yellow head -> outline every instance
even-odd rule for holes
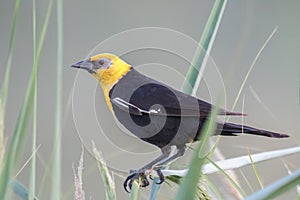
[[[100,83],[104,93],[108,107],[112,110],[112,108],[109,97],[109,92],[112,87],[131,69],[131,66],[127,63],[115,55],[106,53],[102,53],[104,54],[99,54],[85,60],[79,62],[71,66],[72,67],[84,69],[86,70],[94,76]]]

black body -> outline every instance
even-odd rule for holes
[[[139,180],[140,187],[145,187],[149,185],[147,177],[149,174],[145,172],[156,170],[159,180],[156,184],[160,184],[164,182],[165,178],[161,170],[176,159],[184,154],[186,148],[186,144],[198,140],[203,126],[205,122],[208,118],[212,109],[212,105],[206,102],[183,93],[153,79],[139,73],[135,69],[131,68],[109,91],[109,97],[115,117],[132,133],[142,140],[157,146],[161,149],[161,155],[150,162],[141,168],[130,172],[130,174],[123,183],[125,190],[129,192],[127,187],[131,188],[134,181]],[[228,135],[235,135],[239,133],[244,133],[278,138],[289,137],[285,134],[276,133],[247,126],[230,123],[217,122],[217,128],[215,134]],[[108,69],[113,61],[109,58],[100,56],[99,60],[89,59],[76,63],[72,67],[85,69],[92,74],[96,74],[98,69]],[[220,109],[218,115],[243,115],[240,113],[230,112]],[[176,152],[172,153],[172,146],[176,146]]]
[[[178,147],[182,147],[187,143],[197,140],[202,127],[210,113],[212,105],[206,102],[193,97],[176,90],[166,85],[137,72],[135,69],[131,69],[110,91],[109,95],[115,115],[120,122],[131,132],[138,137],[147,142],[162,148],[167,145],[174,145]],[[231,123],[219,123],[216,134],[227,135],[232,135],[243,132],[246,133],[271,137],[285,137],[284,134],[275,133],[254,128]],[[221,110],[219,114],[224,115],[240,115],[242,114],[229,112]],[[116,99],[126,103],[119,103]]]

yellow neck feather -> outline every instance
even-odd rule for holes
[[[111,111],[112,109],[112,107],[109,96],[109,92],[114,85],[125,75],[126,75],[128,71],[130,71],[131,66],[125,62],[118,58],[118,59],[113,60],[113,62],[109,68],[105,69],[99,69],[96,74],[92,75],[100,82],[104,94],[107,105]]]

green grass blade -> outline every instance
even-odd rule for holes
[[[206,200],[209,200],[210,198],[206,190],[202,188],[198,185],[197,184],[196,195],[195,193],[196,199]],[[165,182],[171,187],[172,187],[171,182],[177,185],[179,185],[181,182],[183,178],[181,177],[183,176],[172,175],[171,176],[167,176],[166,179],[169,182]],[[221,198],[220,198],[218,199],[223,199]]]
[[[212,183],[207,176],[204,175],[204,179],[206,180],[207,184],[209,187],[213,192],[217,198],[217,199],[222,200],[224,200],[223,194],[221,193],[215,185],[215,184]]]
[[[223,15],[227,0],[216,0],[202,35],[195,53],[190,67],[186,75],[186,77],[181,90],[187,94],[192,94],[193,96],[196,92],[200,83],[201,78],[202,74],[201,75],[201,70],[203,71],[213,44],[219,25]],[[150,196],[156,196],[160,187],[152,187],[151,191]]]
[[[5,152],[4,137],[4,115],[1,101],[1,97],[0,100],[0,170],[1,172],[1,168],[3,163],[3,156]]]
[[[13,173],[14,173],[18,164],[18,162],[20,155],[21,150],[23,145],[24,137],[26,130],[32,104],[32,98],[33,96],[32,91],[30,86],[27,91],[27,93],[24,104],[22,108],[17,121],[17,125],[14,131],[13,137],[12,137],[10,145],[8,147],[7,155],[6,155],[3,168],[1,172],[0,181],[0,199],[5,199],[8,183],[12,174]]]
[[[252,160],[250,160],[249,155],[247,155],[231,158],[225,160],[215,161],[214,163],[224,170],[224,171],[236,169],[246,166],[250,165],[253,163],[257,163],[277,158],[282,158],[282,157],[300,153],[300,147],[293,147],[291,148],[283,149],[265,152],[261,153],[253,154],[251,156]],[[203,174],[207,174],[205,175],[212,174],[218,172],[219,172],[219,170],[215,165],[211,163],[208,163],[203,165],[201,170]],[[184,170],[162,170],[162,173],[166,176],[181,176],[181,177],[186,175],[187,169],[182,169]]]
[[[201,77],[214,41],[226,4],[227,0],[216,0],[202,35],[197,49],[196,50],[192,63],[187,73],[185,81],[183,85],[182,89],[185,93],[194,95],[196,92],[200,83]],[[205,163],[204,155],[197,155],[204,153],[207,146],[209,136],[212,135],[215,129],[215,120],[218,110],[216,107],[212,112],[211,117],[205,125],[197,149],[189,166],[190,166],[187,175],[185,176],[177,194],[176,199],[194,199],[197,190],[197,186],[200,178],[202,165]]]
[[[239,171],[241,174],[244,180],[248,186],[251,192],[252,192],[253,194],[254,190],[249,181],[242,170],[239,170]]]
[[[182,88],[183,91],[188,94],[194,94],[197,90],[200,83],[201,76],[202,76],[201,72],[203,72],[204,68],[211,50],[214,40],[218,30],[218,28],[222,18],[227,1],[228,0],[216,0],[203,32],[203,33],[199,42],[198,48],[197,48],[190,67],[187,73],[185,81]]]
[[[221,172],[222,172],[225,176],[230,182],[234,187],[235,188],[237,189],[240,194],[244,197],[246,196],[246,194],[242,188],[226,173],[223,169],[216,164],[217,163],[208,158],[211,163]]]
[[[32,153],[34,153],[36,149],[36,145],[37,127],[37,79],[35,79],[34,87],[33,112],[33,121],[32,140]],[[30,177],[29,184],[29,191],[28,198],[29,200],[33,200],[35,195],[35,189],[36,169],[36,157],[35,154],[32,158],[31,163]],[[33,32],[33,60],[35,64],[36,62],[36,16],[36,1],[34,0],[32,1],[33,7]]]
[[[269,115],[271,117],[272,117],[273,120],[278,120],[272,111],[260,98],[251,85],[250,84],[249,89],[253,96],[257,101]]]
[[[3,116],[4,118],[5,116],[5,111],[7,100],[8,90],[8,86],[9,82],[10,72],[12,60],[14,43],[15,39],[15,34],[18,16],[19,12],[20,4],[20,0],[16,0],[15,2],[15,6],[13,16],[12,26],[10,36],[9,47],[8,58],[6,68],[3,85],[2,84],[1,94],[0,98],[2,99],[1,104],[2,102]]]
[[[51,199],[56,200],[61,198],[61,148],[62,116],[62,105],[62,78],[63,56],[63,7],[62,0],[57,0],[57,33],[58,41],[57,46],[58,44],[57,51],[57,78],[56,83],[57,81],[56,96],[56,111],[55,122],[55,126],[54,147],[53,145],[54,155],[52,185]]]
[[[225,171],[228,170],[238,169],[239,168],[250,165],[253,163],[257,163],[272,159],[279,158],[290,155],[295,154],[300,152],[300,147],[293,147],[291,148],[283,149],[265,152],[261,153],[253,154],[251,155],[252,161],[249,159],[249,155],[241,156],[224,160],[214,162],[221,168]],[[209,163],[205,165],[204,165],[201,171],[205,174],[210,174],[220,171],[216,168],[214,168],[213,164]]]
[[[251,163],[251,165],[256,176],[261,188],[265,187],[263,185],[263,184],[262,180],[259,174],[256,166],[254,162],[253,161],[252,156],[249,149],[248,148],[248,153],[249,159]],[[242,113],[244,113],[245,96],[246,95],[243,95],[242,106]],[[242,125],[244,125],[244,118],[242,115]],[[244,134],[244,131],[242,127],[242,134]]]
[[[269,42],[273,36],[276,32],[278,27],[276,27],[272,32],[265,42],[264,43],[252,62],[250,67],[242,83],[235,100],[232,107],[232,110],[234,110],[235,106],[236,106],[241,94],[248,79],[253,69],[253,68],[255,65],[262,52]]]
[[[19,161],[19,156],[21,152],[22,148],[22,144],[24,140],[25,132],[28,122],[29,115],[34,101],[35,92],[35,88],[37,80],[38,71],[40,59],[40,57],[42,50],[45,38],[47,31],[49,21],[52,8],[52,1],[50,1],[48,5],[48,6],[45,18],[43,22],[43,26],[41,32],[39,41],[33,66],[32,74],[31,75],[30,80],[25,99],[24,108],[25,106],[25,111],[24,113],[21,109],[20,120],[17,124],[17,131],[18,133],[16,139],[17,143],[15,143],[14,142],[16,151],[15,155],[17,155],[16,158],[15,162],[16,164],[18,159]],[[34,152],[36,149],[35,147]],[[20,136],[22,137],[17,137]]]
[[[288,165],[284,162],[283,163],[284,165],[287,170],[289,175],[292,174],[292,173]],[[299,198],[300,192],[300,184],[298,184],[296,188],[297,188],[297,193]]]
[[[12,174],[15,172],[21,153],[24,141],[25,134],[27,129],[28,121],[30,116],[31,110],[33,104],[34,90],[34,84],[37,78],[37,73],[39,65],[38,66],[41,51],[42,49],[45,36],[47,29],[51,11],[52,5],[53,4],[49,4],[47,12],[43,26],[41,34],[37,51],[36,61],[33,65],[33,67],[27,89],[24,102],[18,117],[17,123],[12,137],[10,145],[8,147],[7,153],[5,157],[5,160],[3,168],[1,172],[0,181],[0,199],[5,199],[9,182]]]
[[[227,177],[230,182],[232,182],[232,186],[238,190],[236,191],[239,191],[241,195],[245,196],[246,194],[234,182],[225,172],[225,170],[230,170],[235,169],[255,163],[261,162],[264,161],[271,159],[278,158],[289,155],[295,154],[300,152],[300,147],[294,147],[292,148],[284,149],[266,152],[251,155],[251,159],[250,160],[249,155],[247,155],[220,161],[208,163],[202,166],[201,171],[204,174],[210,174],[221,171]],[[162,170],[162,172],[165,176],[169,177],[168,179],[171,177],[178,177],[178,176],[182,177],[186,176],[187,172],[187,170]]]
[[[41,179],[39,184],[39,188],[37,192],[37,196],[41,196],[44,190],[45,192],[46,190],[46,183],[48,183],[48,180],[51,179],[52,174],[51,173],[52,167],[51,162],[52,164],[53,157],[52,157],[46,162],[43,158],[39,157],[39,160],[41,164],[43,167],[43,175]]]
[[[139,186],[137,181],[135,180],[132,185],[131,191],[130,194],[130,200],[138,200],[138,196]]]
[[[95,157],[97,161],[98,167],[99,170],[105,187],[106,197],[107,200],[115,200],[116,198],[115,184],[113,178],[109,172],[109,171],[105,162],[101,154],[96,148],[94,142],[92,144],[93,148],[93,152]],[[133,193],[133,190],[130,192]],[[132,193],[131,195],[133,195]]]
[[[196,194],[197,188],[202,172],[201,173],[202,166],[205,162],[206,161],[208,141],[209,137],[214,134],[216,128],[216,124],[215,121],[219,110],[217,106],[213,108],[211,115],[211,116],[208,120],[204,125],[203,130],[200,135],[200,139],[195,152],[194,153],[191,163],[189,165],[189,169],[185,177],[184,177],[179,189],[177,193],[176,200],[194,199]]]
[[[263,189],[247,197],[245,200],[261,200],[272,199],[282,194],[292,188],[295,187],[300,184],[300,170],[298,170],[293,173],[269,185]]]
[[[251,165],[256,176],[261,188],[264,188],[264,186],[260,176],[254,162],[253,161],[252,156],[248,148],[248,153],[251,164]]]

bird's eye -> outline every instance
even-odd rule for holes
[[[100,59],[98,63],[100,63],[98,64],[102,66],[105,62],[103,59]]]
[[[111,64],[111,60],[107,58],[102,58],[94,62],[94,68],[98,69],[100,68],[104,69],[109,68]]]

